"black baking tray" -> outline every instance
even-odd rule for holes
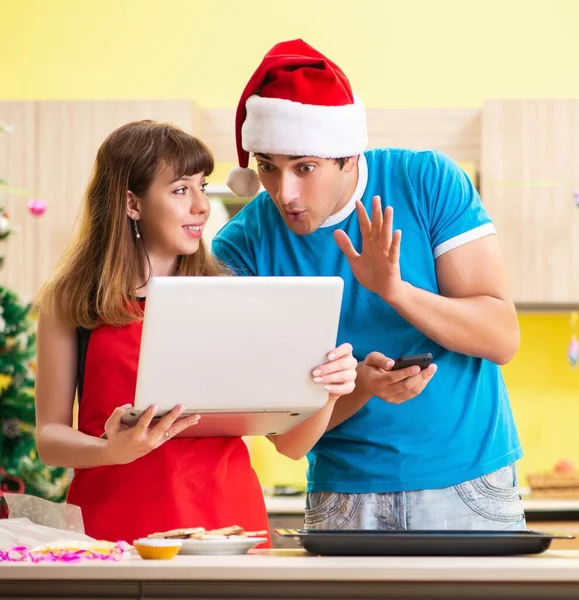
[[[532,531],[485,531],[481,530],[469,531],[406,530],[402,531],[348,530],[275,529],[275,533],[280,536],[294,538],[304,549],[312,554],[334,556],[344,555],[353,556],[410,556],[500,556],[538,554],[548,549],[553,539],[574,539],[574,536],[562,533],[548,533]]]

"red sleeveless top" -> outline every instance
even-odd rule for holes
[[[177,438],[169,440],[142,458],[125,465],[107,466],[76,470],[68,492],[68,502],[81,507],[87,535],[104,540],[129,542],[152,533],[180,528],[203,527],[210,530],[236,524],[248,531],[269,530],[263,495],[256,475],[251,466],[247,447],[240,437],[224,438]],[[134,402],[142,323],[137,322],[120,328],[105,325],[91,331],[79,329],[79,431],[98,437],[103,433],[105,422],[116,407]]]

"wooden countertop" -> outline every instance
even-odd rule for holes
[[[509,598],[579,598],[579,551],[551,551],[535,556],[497,557],[322,557],[309,555],[300,550],[253,551],[246,556],[179,556],[169,561],[145,561],[131,554],[118,563],[85,562],[80,564],[29,563],[0,564],[0,598],[17,597],[40,598],[51,588],[54,598],[88,598],[104,592],[114,598],[273,598],[375,598],[379,596],[385,598],[473,598],[494,597]]]
[[[508,557],[325,557],[310,555],[301,550],[258,550],[242,556],[179,556],[171,560],[143,560],[133,554],[118,562],[85,561],[79,564],[61,563],[0,563],[0,581],[28,579],[57,580],[90,580],[94,579],[127,580],[164,580],[273,581],[277,580],[308,581],[330,580],[335,581],[478,581],[488,580],[508,582],[569,581],[579,583],[579,551],[548,551],[540,555]]]

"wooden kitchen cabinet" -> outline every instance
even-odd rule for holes
[[[515,300],[518,304],[577,304],[579,298],[579,100],[491,100],[485,102],[482,117],[480,184],[482,200],[489,211],[497,229],[506,264],[510,286]]]
[[[553,521],[542,521],[534,522],[532,521],[527,523],[528,529],[531,530],[552,533],[562,533],[562,534],[574,536],[574,539],[567,540],[563,539],[553,540],[550,547],[551,550],[579,550],[579,522]]]
[[[302,529],[304,526],[304,518],[303,514],[287,514],[273,515],[269,514],[269,522],[271,534],[271,539],[273,547],[277,549],[294,549],[300,546],[291,538],[287,538],[279,536],[274,533],[274,530],[279,529]]]

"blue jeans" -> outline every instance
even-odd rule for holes
[[[448,488],[402,492],[356,494],[356,493],[320,492],[309,493],[306,500],[305,529],[414,530],[526,530],[526,524],[515,464],[483,476]]]

